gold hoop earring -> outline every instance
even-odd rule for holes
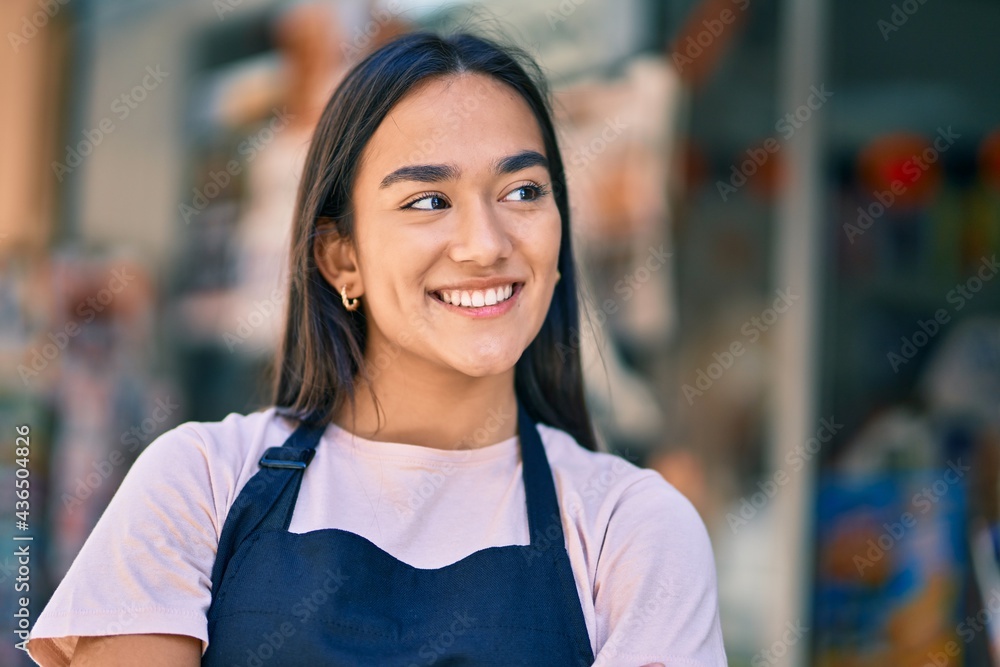
[[[351,311],[355,311],[359,306],[359,298],[354,298],[349,300],[346,294],[347,286],[346,284],[341,287],[341,295],[343,304],[346,310]]]
[[[556,282],[558,283],[561,278],[561,272],[557,271],[557,278]]]

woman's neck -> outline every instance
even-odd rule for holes
[[[403,443],[442,449],[473,449],[497,443],[517,435],[517,405],[514,387],[514,369],[501,375],[484,377],[457,376],[454,371],[407,373],[401,368],[392,368],[403,364],[390,364],[389,368],[375,376],[371,385],[378,400],[378,414],[368,385],[360,382],[355,389],[356,413],[352,415],[350,404],[345,404],[334,418],[337,425],[360,437],[372,440]]]

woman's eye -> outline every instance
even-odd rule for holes
[[[446,203],[444,199],[437,195],[424,195],[403,207],[421,210],[438,210],[446,207]]]
[[[534,185],[523,185],[512,191],[508,196],[517,195],[516,201],[532,201],[538,199],[546,193],[543,187]]]

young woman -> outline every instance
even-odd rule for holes
[[[256,414],[232,414],[217,423],[186,423],[154,440],[140,456],[31,632],[28,651],[42,665],[292,665],[724,665],[713,555],[705,527],[690,504],[658,474],[597,450],[585,403],[575,334],[579,321],[564,172],[541,75],[524,53],[466,33],[447,38],[417,32],[385,45],[351,70],[326,106],[310,147],[296,205],[285,330],[273,406]]]

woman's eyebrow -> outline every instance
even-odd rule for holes
[[[456,179],[460,173],[457,166],[449,164],[428,164],[426,165],[408,165],[395,170],[383,178],[380,184],[380,189],[386,188],[398,182],[407,181],[430,182],[437,182]]]
[[[434,182],[457,179],[462,172],[455,164],[427,164],[425,165],[410,165],[399,168],[390,173],[382,179],[379,188],[383,189],[401,181]],[[500,158],[493,163],[492,170],[495,175],[500,175],[512,173],[535,166],[549,167],[548,162],[544,155],[534,150],[526,150]]]
[[[498,176],[515,172],[535,166],[541,166],[548,169],[548,162],[545,156],[533,150],[525,150],[518,153],[504,157],[494,162],[493,169],[493,173]]]

